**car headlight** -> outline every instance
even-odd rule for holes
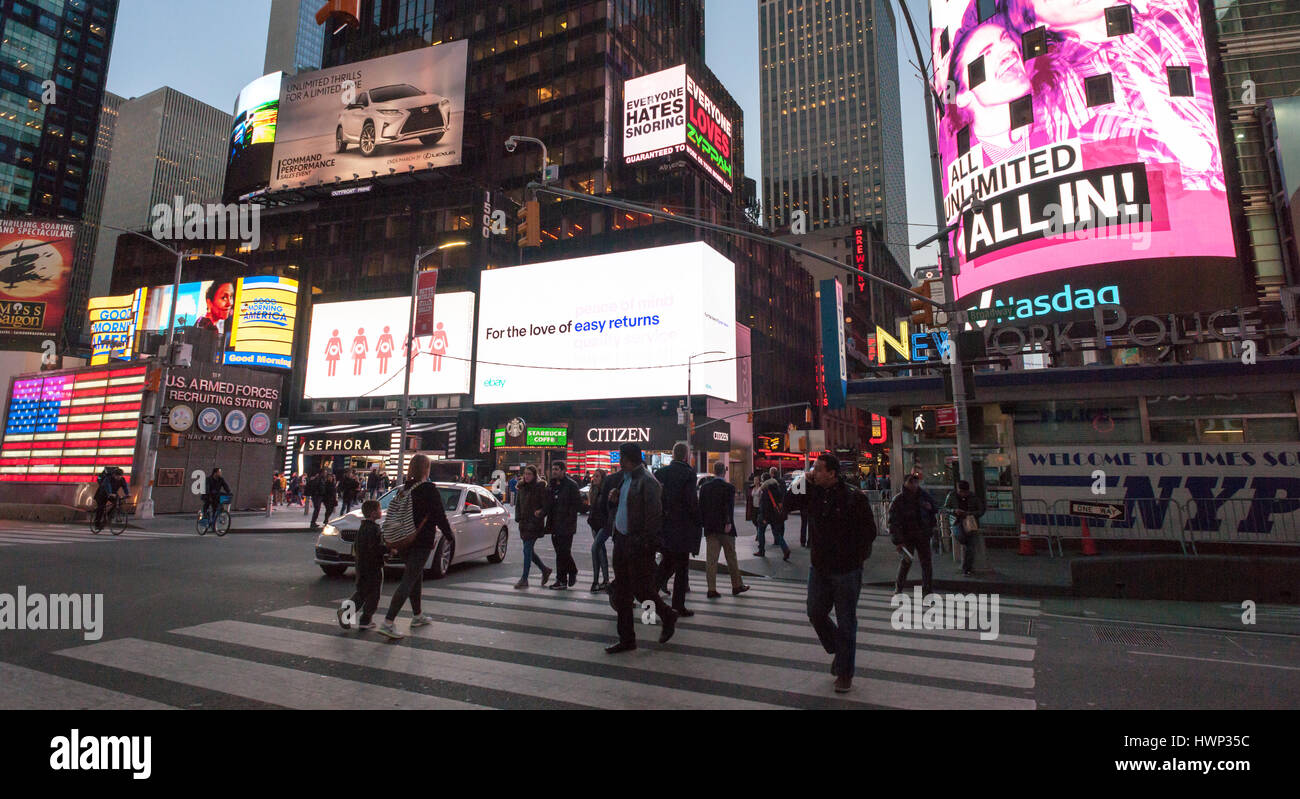
[[[384,115],[393,116],[398,116],[404,113],[402,110],[381,109],[377,112]]]
[[[340,535],[340,532],[336,526],[326,524],[323,529],[321,535],[328,536],[336,536]]]

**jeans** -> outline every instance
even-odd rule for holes
[[[536,539],[522,541],[523,553],[523,573],[522,578],[527,579],[529,575],[531,565],[534,563],[545,573],[547,568],[542,560],[535,552]]]
[[[930,547],[930,536],[924,533],[908,533],[903,535],[903,546],[913,551],[919,560],[921,567],[921,584],[923,596],[931,593],[932,583],[932,551]],[[896,580],[896,589],[901,591],[911,567],[911,561],[903,555]]]
[[[845,573],[834,575],[823,575],[810,567],[807,600],[807,615],[825,651],[833,655],[832,670],[837,677],[853,676],[855,668],[857,619],[856,612],[861,588],[862,568]],[[830,613],[833,608],[836,620],[831,622]]]
[[[756,512],[754,522],[757,531],[756,542],[760,553],[765,550],[766,531],[767,523],[760,512]]]
[[[393,595],[386,617],[387,622],[393,622],[409,596],[413,615],[421,614],[421,602],[422,580],[424,568],[432,549],[413,547],[407,550],[403,558],[404,570],[403,575]]]
[[[716,593],[716,578],[719,550],[724,552],[730,576],[733,593],[743,586],[737,561],[734,536],[725,534],[706,536],[706,576],[707,588],[710,593]]]
[[[771,526],[774,545],[778,546],[782,550],[783,554],[788,555],[790,551],[789,547],[784,539],[784,534],[785,520],[771,521]],[[762,553],[765,548],[765,537],[762,529],[760,527],[758,552]]]
[[[593,580],[598,583],[603,569],[604,582],[608,582],[610,574],[609,558],[606,543],[611,534],[611,530],[607,527],[598,531],[594,536],[592,550],[593,572]]]
[[[655,578],[656,586],[666,586],[671,577],[673,581],[672,596],[672,607],[676,610],[684,609],[685,595],[688,588],[689,566],[690,554],[686,553],[663,551],[661,563],[657,567]]]
[[[626,535],[615,534],[612,561],[615,578],[611,585],[610,603],[617,613],[617,629],[620,642],[629,643],[635,642],[634,602],[652,601],[660,618],[668,618],[673,612],[661,599],[654,583],[654,551],[650,546]]]

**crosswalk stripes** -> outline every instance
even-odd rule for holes
[[[0,527],[0,547],[26,545],[41,545],[79,543],[89,541],[116,540],[131,540],[140,541],[190,537],[194,534],[161,532],[132,529],[127,529],[115,537],[108,529],[102,531],[97,535],[92,533],[87,525],[49,525],[37,527]]]
[[[168,705],[87,684],[7,663],[0,662],[0,709],[11,710],[136,710],[173,709]]]
[[[394,645],[373,634],[339,631],[333,605],[300,605],[271,611],[252,619],[230,619],[170,630],[164,642],[126,638],[73,647],[57,655],[134,675],[144,687],[157,680],[277,706],[296,708],[427,708],[528,707],[546,703],[607,709],[655,708],[684,709],[866,708],[1034,709],[1036,638],[1028,635],[1004,635],[982,642],[975,631],[898,631],[889,627],[889,592],[865,589],[860,607],[856,680],[851,694],[833,694],[826,656],[804,614],[804,591],[800,585],[756,580],[750,593],[711,600],[691,594],[696,616],[682,621],[669,645],[657,644],[658,628],[638,623],[639,649],[611,658],[602,649],[614,639],[614,620],[606,595],[585,592],[515,591],[508,579],[424,584],[425,611],[434,614],[435,624],[410,631],[407,612],[397,624],[409,637]],[[33,693],[52,698],[61,693],[89,706],[151,701],[55,677],[45,684],[23,674]],[[1036,601],[1019,600],[1001,613],[1031,618],[1039,612]],[[0,690],[0,706],[46,706],[28,697],[26,705]]]

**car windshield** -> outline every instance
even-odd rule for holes
[[[370,98],[372,102],[380,103],[408,97],[418,96],[425,93],[409,84],[401,84],[399,85],[383,86],[370,91]]]
[[[445,487],[439,486],[439,490],[443,504],[445,510],[449,512],[456,510],[460,499],[461,490],[453,487]],[[398,492],[399,488],[393,488],[378,499],[382,509],[386,511],[389,505]]]

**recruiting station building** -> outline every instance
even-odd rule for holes
[[[1231,202],[1235,160],[1226,158],[1221,72],[1195,0],[1103,9],[1106,40],[1086,43],[1056,33],[1050,21],[1010,20],[974,0],[935,0],[931,4],[937,89],[952,81],[951,101],[938,109],[946,221],[954,226],[957,299],[970,318],[957,350],[973,369],[969,419],[977,488],[988,502],[985,528],[1066,538],[1155,539],[1187,552],[1207,543],[1294,544],[1300,542],[1300,363],[1294,348],[1300,335],[1294,286],[1282,289],[1280,304],[1248,281],[1241,210]],[[895,431],[891,453],[893,486],[909,471],[920,471],[941,502],[955,479],[955,414],[941,356],[947,331],[901,325],[876,331],[874,373],[849,385],[850,403],[889,416]],[[1153,62],[1126,61],[1123,79],[1105,72],[1089,56],[1126,47],[1156,57]],[[980,52],[986,42],[1017,49],[1012,69],[985,69]],[[1010,141],[985,119],[1009,112],[1013,119]],[[979,83],[996,80],[1016,84],[994,93],[979,90]],[[1021,98],[1007,107],[984,104],[994,94]]]

